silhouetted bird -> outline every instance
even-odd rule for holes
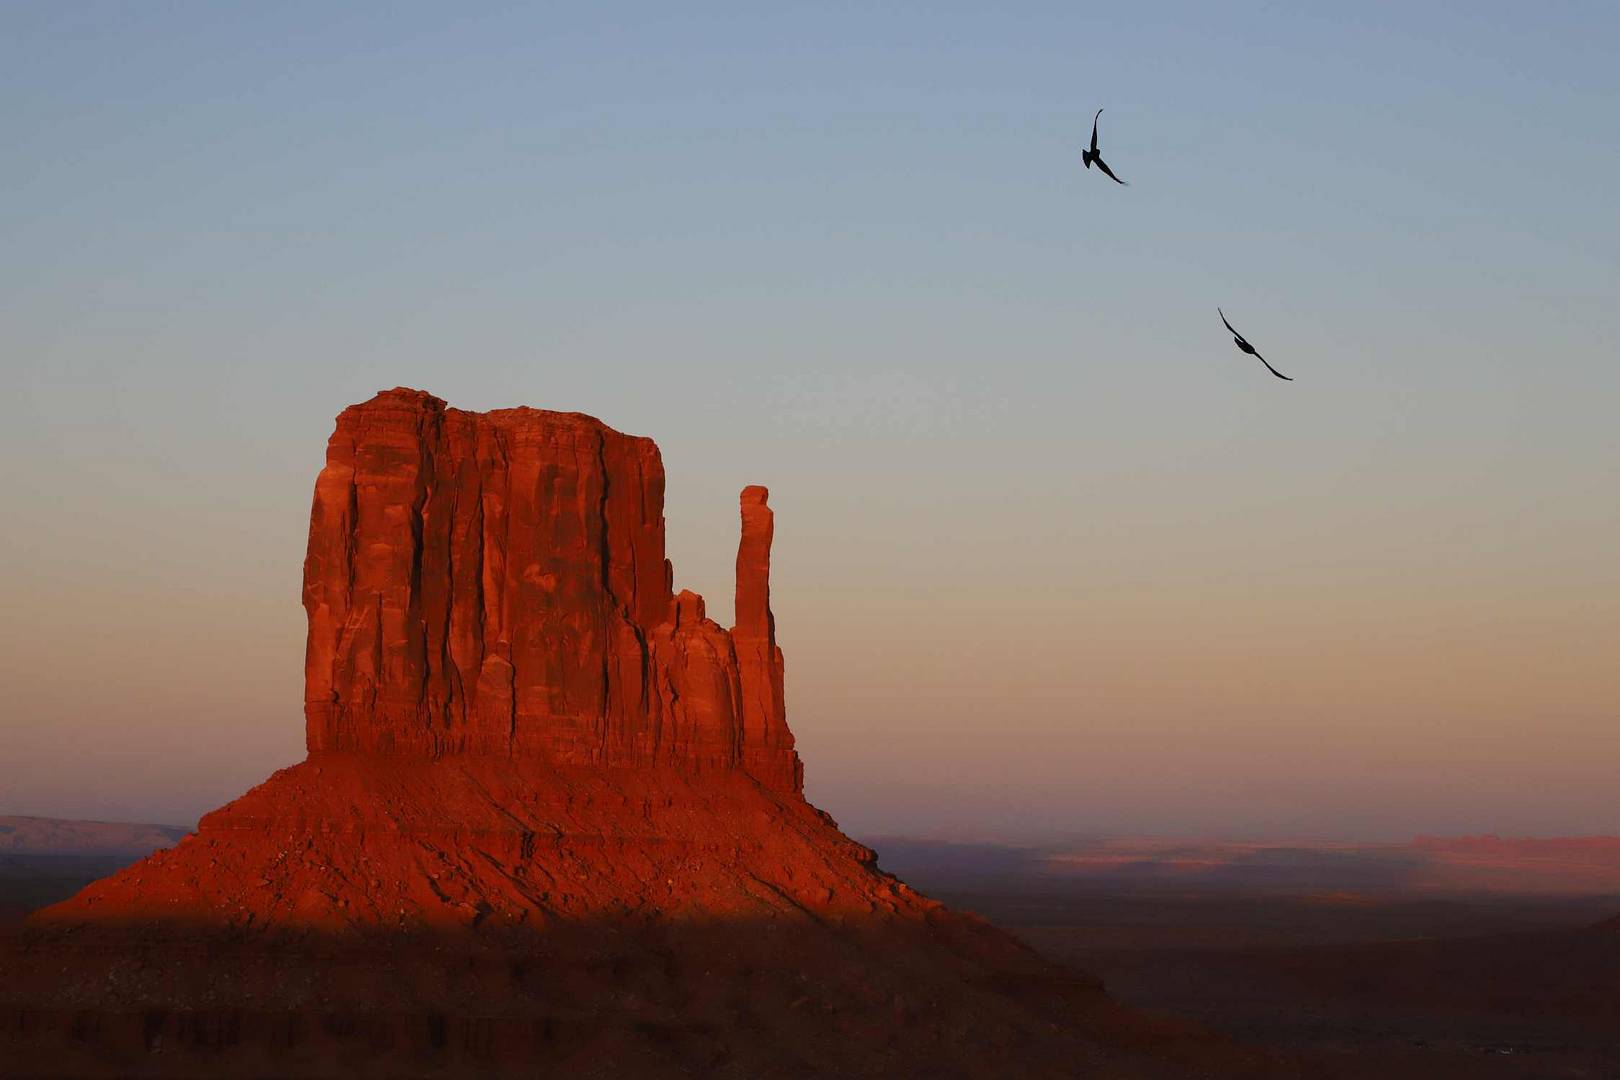
[[[1283,375],[1270,365],[1244,337],[1236,331],[1226,319],[1223,312],[1218,308],[1219,313],[1225,326],[1234,337],[1236,346],[1244,353],[1255,356],[1274,376],[1287,381],[1293,381],[1291,377]]]
[[[1082,158],[1086,168],[1089,169],[1094,162],[1102,172],[1117,183],[1125,185],[1125,181],[1120,180],[1111,170],[1107,164],[1102,160],[1098,151],[1098,141],[1097,122],[1103,109],[1099,109],[1094,117],[1093,131],[1089,150],[1083,150]]]

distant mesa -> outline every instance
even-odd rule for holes
[[[936,844],[887,838],[875,842],[885,853],[885,865],[918,881],[992,878],[1004,885],[1012,878],[1131,889],[1199,890],[1203,892],[1304,894],[1332,892],[1363,897],[1414,896],[1457,896],[1576,897],[1620,894],[1620,837],[1505,838],[1483,837],[1419,837],[1410,843],[1291,840],[1283,841],[1198,840],[1139,837],[1098,837],[1037,848]]]
[[[46,855],[135,856],[148,854],[155,849],[173,845],[189,834],[189,829],[171,826],[0,815],[0,855]]]

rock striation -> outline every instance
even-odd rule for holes
[[[340,414],[315,491],[302,595],[309,619],[305,704],[308,749],[438,758],[462,754],[541,759],[554,764],[605,766],[671,765],[693,771],[742,768],[775,791],[799,791],[803,775],[782,706],[782,660],[768,606],[772,516],[763,486],[743,490],[735,626],[729,632],[707,617],[702,597],[672,591],[672,569],[665,555],[664,470],[657,446],[649,439],[625,435],[588,416],[523,408],[472,414],[419,391],[396,388]]]

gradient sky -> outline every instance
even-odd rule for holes
[[[410,384],[474,410],[517,404],[586,411],[662,445],[676,580],[729,611],[739,487],[768,483],[777,515],[774,598],[809,795],[853,831],[1022,840],[1096,831],[1383,838],[1421,832],[1620,833],[1620,9],[1612,4],[1357,4],[1326,15],[1283,4],[751,4],[437,5],[13,3],[0,7],[0,680],[0,812],[187,822],[302,754],[300,577],[310,494],[335,413],[385,387]],[[1105,156],[1130,188],[1082,170],[1079,154],[1100,105]],[[1274,380],[1223,335],[1216,304],[1295,382]]]

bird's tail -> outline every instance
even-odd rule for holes
[[[1089,150],[1082,149],[1082,157],[1085,168],[1089,169],[1092,166],[1093,156]]]

